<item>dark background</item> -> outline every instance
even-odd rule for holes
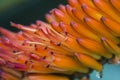
[[[67,2],[67,0],[20,0],[22,1],[17,0],[10,0],[12,1],[15,3],[9,2],[9,3],[6,1],[11,1],[9,0],[4,0],[5,2],[2,4],[4,9],[0,10],[0,26],[4,27],[10,30],[15,30],[13,31],[18,30],[10,26],[10,21],[12,21],[16,23],[19,23],[24,25],[28,25],[32,23],[35,23],[36,20],[40,20],[45,21],[45,14],[49,12],[51,9],[56,8],[57,8],[59,4],[66,4]],[[13,5],[6,6],[11,3]],[[2,0],[0,0],[1,3]]]

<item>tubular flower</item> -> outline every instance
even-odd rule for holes
[[[39,20],[34,24],[29,25],[31,26],[26,26],[19,24],[18,24],[11,22],[11,26],[15,27],[21,30],[21,31],[16,33],[5,29],[1,27],[0,32],[3,36],[0,36],[0,80],[54,80],[70,80],[72,74],[72,76],[77,75],[81,80],[83,79],[84,80],[89,75],[92,70],[95,70],[99,72],[102,72],[103,68],[103,64],[108,63],[114,63],[114,64],[118,63],[120,56],[120,46],[119,48],[120,40],[120,26],[119,28],[120,22],[120,1],[118,0],[68,0],[69,5],[59,5],[59,8],[53,9],[49,12],[51,13],[46,14],[47,23]]]

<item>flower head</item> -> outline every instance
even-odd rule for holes
[[[1,79],[12,80],[22,80],[20,79],[29,80],[69,80],[69,75],[79,74],[83,77],[91,72],[91,70],[95,70],[99,72],[102,72],[103,68],[103,64],[109,62],[109,60],[113,59],[113,63],[117,63],[116,60],[118,61],[120,56],[120,46],[119,48],[120,41],[119,36],[120,38],[120,31],[119,27],[120,21],[120,4],[119,0],[68,0],[69,4],[70,5],[60,5],[58,9],[52,9],[49,14],[46,14],[47,23],[39,20],[34,24],[29,25],[31,26],[26,26],[19,24],[18,24],[11,22],[11,26],[15,27],[21,30],[21,31],[16,33],[5,29],[1,27],[0,29],[0,33],[3,34],[0,38],[0,77]]]

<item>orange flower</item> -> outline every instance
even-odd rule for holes
[[[16,33],[5,29],[1,27],[0,32],[2,35],[0,38],[0,79],[11,80],[34,80],[32,79],[39,80],[70,80],[69,76],[79,75],[81,79],[86,79],[85,76],[90,74],[91,70],[95,70],[99,72],[102,72],[104,63],[115,63],[115,64],[119,61],[120,53],[120,46],[119,48],[120,40],[120,27],[119,29],[120,21],[120,1],[118,0],[88,0],[90,1],[82,0],[68,0],[69,4],[70,5],[61,5],[60,4],[59,9],[55,9],[51,10],[49,14],[45,15],[48,22],[36,21],[36,23],[29,26],[25,26],[20,24],[18,24],[11,22],[11,26],[15,27],[21,30],[21,31]],[[110,62],[111,58],[113,61]],[[106,62],[103,61],[106,60]]]

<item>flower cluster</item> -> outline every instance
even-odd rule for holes
[[[21,31],[16,33],[5,29],[1,27],[0,32],[3,36],[0,36],[0,80],[71,80],[70,76],[75,74],[82,79],[86,79],[85,78],[88,73],[89,75],[92,70],[95,70],[101,73],[103,69],[103,65],[106,63],[112,63],[116,64],[119,60],[120,54],[120,46],[119,48],[120,40],[120,5],[120,1],[118,0],[68,0],[69,4],[67,5],[59,5],[59,8],[52,9],[48,14],[46,14],[47,23],[39,20],[34,24],[32,24],[29,26],[18,24],[11,22],[11,26],[15,27],[21,30]]]

